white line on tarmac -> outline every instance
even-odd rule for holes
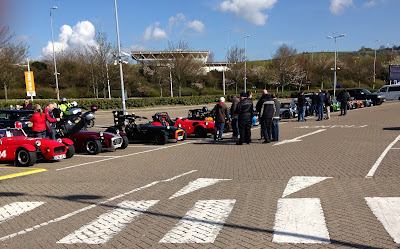
[[[132,148],[150,148],[154,147],[158,148],[161,146],[156,146],[144,145],[142,146],[138,145],[139,146],[134,145],[130,145],[127,147]]]
[[[103,158],[113,158],[117,156],[109,156],[93,155],[83,155],[75,154],[74,157],[81,157],[96,158],[96,157]]]
[[[29,232],[50,224],[58,222],[64,220],[73,216],[96,207],[126,196],[135,192],[137,192],[155,185],[161,182],[171,181],[171,179],[176,179],[178,178],[197,171],[198,170],[192,170],[192,171],[181,174],[171,178],[159,181],[155,181],[146,185],[143,186],[124,193],[113,197],[101,202],[93,204],[75,211],[57,218],[40,224],[9,235],[1,237],[0,241],[4,241],[11,238],[15,237],[19,235],[25,234]]]
[[[114,208],[108,212],[101,215],[96,219],[60,240],[56,243],[67,244],[76,244],[80,243],[89,244],[102,244],[108,241],[134,220],[148,209],[158,203],[158,200],[148,200],[144,201],[124,201],[118,204],[116,208]]]
[[[0,208],[0,223],[13,218],[21,214],[32,210],[40,206],[46,202],[14,202],[12,203],[4,206]]]
[[[204,178],[199,178],[189,183],[184,187],[169,198],[170,199],[176,198],[177,197],[182,196],[200,189],[203,188],[210,186],[222,181],[228,181],[232,179],[222,179]]]
[[[306,188],[323,181],[333,177],[324,177],[304,176],[293,176],[288,182],[288,183],[283,193],[282,198]]]
[[[377,218],[382,224],[386,230],[393,239],[395,243],[400,243],[400,197],[365,197],[365,200],[372,211]]]
[[[140,152],[133,153],[125,155],[112,157],[113,158],[108,158],[91,162],[84,163],[66,167],[62,168],[56,169],[56,171],[62,170],[79,167],[86,165],[91,164],[102,162],[115,159],[141,154],[147,153],[160,150],[169,148],[183,145],[191,143],[193,143],[193,141],[191,141],[189,142],[176,144],[174,145],[161,147],[154,149],[144,151]]]
[[[225,200],[201,200],[197,201],[193,208],[187,212],[184,218],[160,240],[160,243],[213,243],[221,230],[225,221],[232,211],[236,200],[232,199]]]
[[[373,177],[374,174],[377,169],[388,152],[400,139],[400,134],[384,151],[372,167],[368,173],[365,178],[369,178]]]
[[[327,130],[325,129],[321,129],[316,131],[297,137],[289,140],[284,140],[273,145],[273,146],[285,144],[295,142],[297,142],[302,141],[300,139],[317,133]]]

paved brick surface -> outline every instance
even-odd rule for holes
[[[316,122],[314,116],[299,124],[293,119],[280,122],[280,141],[289,140],[299,137],[299,141],[278,145],[261,143],[259,127],[253,127],[253,144],[238,146],[230,138],[216,143],[211,138],[203,139],[190,138],[186,141],[158,146],[151,144],[132,144],[127,149],[90,156],[82,154],[54,163],[39,162],[34,168],[43,168],[48,171],[0,181],[0,208],[18,202],[44,202],[44,204],[6,221],[0,222],[0,248],[209,248],[399,248],[366,203],[365,197],[400,197],[400,169],[399,164],[400,142],[396,143],[382,159],[372,178],[365,177],[385,150],[400,134],[399,102],[388,102],[380,106],[349,111],[347,116],[339,118],[337,112],[332,114],[329,121]],[[330,244],[273,243],[275,220],[278,200],[285,198],[319,198],[330,240]],[[105,224],[98,227],[108,238],[104,244],[63,244],[57,242],[118,207],[123,203],[132,203],[151,200],[159,201],[145,211],[133,205],[124,206],[123,212],[116,212],[115,221],[119,213],[142,212],[134,220],[123,221],[124,227],[119,231],[107,230],[105,220],[95,224]],[[213,243],[160,243],[163,237],[181,223],[188,224],[188,231],[195,224],[207,224],[198,228],[202,237],[208,235],[207,227],[224,225],[217,233]],[[207,208],[202,208],[198,218],[185,217],[198,201],[230,200],[233,208],[225,212],[226,217],[219,222],[216,211],[207,215]],[[289,180],[295,176],[331,177],[282,198]],[[195,182],[196,188],[172,199],[169,198],[199,178],[226,179],[203,187],[200,181]],[[96,115],[95,131],[113,123],[110,111],[98,111]],[[189,107],[165,107],[172,117],[186,116]],[[136,114],[149,117],[163,108],[145,108],[134,110]],[[0,168],[0,175],[17,173],[18,169]],[[210,210],[220,210],[212,203]],[[93,232],[89,229],[84,232],[89,235]],[[324,131],[309,135],[318,130]]]

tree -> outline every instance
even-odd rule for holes
[[[228,78],[231,83],[226,84],[228,87],[233,84],[235,85],[235,90],[237,96],[238,88],[238,83],[243,81],[244,79],[244,67],[243,63],[245,60],[245,53],[244,49],[240,48],[236,45],[230,49],[227,54],[226,59],[229,64],[229,69],[226,73]]]

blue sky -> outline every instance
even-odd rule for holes
[[[268,60],[283,42],[302,52],[307,51],[334,51],[334,41],[325,37],[335,32],[339,34],[345,33],[347,36],[338,40],[338,51],[356,51],[362,46],[372,47],[400,45],[400,33],[398,29],[399,18],[397,14],[400,7],[400,0],[195,0],[117,0],[121,41],[124,51],[137,50],[166,50],[169,40],[173,42],[186,41],[193,50],[209,50],[214,53],[215,61],[224,61],[228,45],[244,47],[244,35],[251,35],[246,40],[247,55],[249,60]],[[6,23],[16,35],[16,39],[27,42],[30,47],[30,59],[36,59],[49,51],[51,38],[49,8],[56,5],[58,9],[52,11],[53,17],[54,38],[59,49],[93,43],[94,30],[104,30],[108,35],[109,41],[116,42],[116,33],[114,9],[114,0],[0,0],[1,16],[0,21]]]

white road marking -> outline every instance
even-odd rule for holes
[[[204,178],[199,178],[189,183],[188,184],[188,185],[184,187],[169,198],[170,199],[171,199],[190,193],[200,189],[203,188],[210,186],[222,181],[227,181],[231,179],[222,179]]]
[[[168,179],[153,182],[143,186],[124,193],[113,197],[101,202],[93,204],[75,211],[57,218],[40,224],[9,235],[0,238],[0,242],[15,237],[19,235],[25,234],[29,232],[50,224],[55,223],[61,221],[88,210],[115,200],[126,196],[135,192],[137,192],[155,185],[161,182],[166,182],[171,180],[172,179],[176,179],[178,178],[197,171],[198,170],[192,170],[192,171],[181,174]]]
[[[80,167],[85,165],[97,163],[115,159],[132,156],[142,154],[151,152],[165,149],[169,148],[183,145],[191,143],[195,142],[194,141],[190,141],[190,142],[181,143],[169,146],[160,147],[155,149],[148,150],[140,152],[133,153],[120,156],[116,156],[111,158],[108,158],[100,160],[84,163],[66,167],[62,168],[56,169],[56,171],[74,168],[76,167]]]
[[[237,200],[231,199],[225,200],[199,200],[192,209],[188,211],[183,219],[159,241],[161,243],[213,243],[221,230],[225,221],[230,214],[236,201]]]
[[[60,240],[56,243],[67,244],[76,244],[80,243],[89,244],[101,244],[105,243],[112,238],[126,226],[132,222],[136,218],[143,213],[148,209],[158,203],[158,200],[149,200],[145,201],[124,201],[118,204],[117,207],[104,214],[100,215],[97,219],[84,226]]]
[[[127,147],[132,148],[152,148],[153,147],[158,148],[161,146],[155,146],[145,145],[139,146],[141,145],[135,146],[137,145],[130,145]]]
[[[377,218],[382,224],[386,230],[393,239],[395,243],[400,243],[400,197],[366,197],[365,199],[368,205],[374,214]]]
[[[327,129],[321,129],[298,137],[288,140],[284,140],[280,142],[274,144],[273,146],[274,146],[290,143],[302,141],[300,139],[314,134],[319,133],[326,130]]]
[[[314,129],[318,129],[337,128],[364,128],[368,126],[369,125],[320,125],[318,126],[304,126],[296,127],[294,128],[305,129],[309,129],[307,128]]]
[[[326,226],[324,214],[320,203],[320,199],[316,198],[289,198],[285,199],[279,199],[278,202],[277,211],[275,219],[273,242],[278,243],[330,243],[330,237]]]
[[[0,208],[0,223],[13,218],[21,214],[32,210],[40,206],[46,202],[14,202],[12,203],[4,206]]]
[[[400,134],[384,151],[372,167],[366,176],[366,178],[372,178],[375,173],[377,169],[386,155],[389,151],[400,139]]]
[[[390,148],[394,150],[400,149],[400,148]]]
[[[318,177],[300,176],[294,176],[289,180],[287,185],[282,196],[282,198],[299,191],[303,189],[318,183],[332,177]]]
[[[113,158],[117,156],[109,156],[93,155],[85,155],[75,154],[74,157],[81,157],[96,158],[96,157],[103,158]]]

